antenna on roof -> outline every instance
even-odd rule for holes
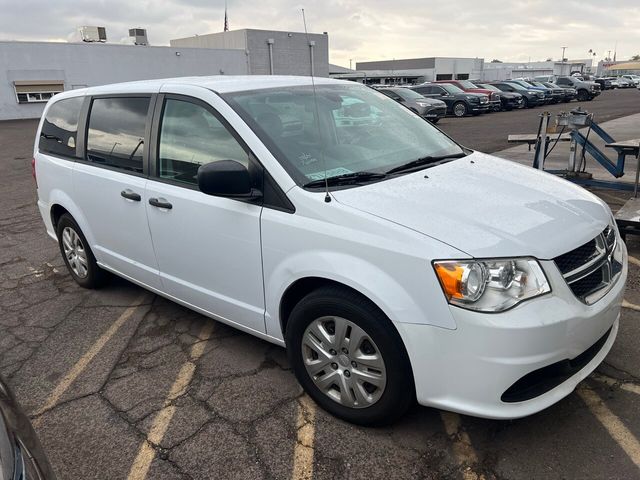
[[[320,148],[320,152],[322,156],[322,160],[324,172],[325,188],[325,202],[327,203],[331,202],[331,197],[329,194],[327,173],[326,162],[326,158],[324,154],[324,149],[322,143],[322,133],[317,96],[314,77],[313,57],[310,54],[310,60],[311,70],[310,68],[312,87],[316,118],[318,129],[318,134],[321,145]],[[309,39],[306,22],[305,12],[304,8],[301,9],[305,34],[309,48],[312,48],[312,44]]]
[[[224,32],[229,31],[228,21],[227,8],[227,1],[225,0],[225,6],[224,25]]]

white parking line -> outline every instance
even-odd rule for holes
[[[210,337],[214,327],[214,321],[206,321],[199,334],[200,341],[193,345],[190,352],[190,360],[183,364],[164,402],[164,407],[155,416],[147,438],[140,447],[137,455],[128,475],[128,480],[144,480],[155,457],[154,445],[158,445],[164,437],[176,410],[175,406],[171,405],[172,401],[184,394],[192,379],[196,368],[195,362],[203,355],[206,344]]]
[[[453,442],[452,449],[458,465],[463,468],[462,475],[464,480],[485,480],[484,475],[475,472],[472,466],[478,463],[478,457],[476,452],[467,433],[461,429],[461,418],[459,414],[445,411],[441,411],[440,414],[444,424],[447,433]]]
[[[634,383],[618,380],[599,373],[597,374],[593,374],[592,378],[598,381],[607,385],[616,387],[621,389],[635,394],[640,395],[640,386]]]
[[[629,262],[635,265],[640,267],[640,259],[638,259],[632,256],[633,255],[628,255],[628,258]]]
[[[578,389],[577,392],[589,409],[599,421],[603,425],[610,435],[625,452],[635,465],[640,469],[640,443],[636,437],[627,428],[622,422],[604,403],[597,393],[585,386]]]
[[[640,311],[640,305],[637,305],[627,301],[628,300],[623,300],[622,305],[623,308],[632,309],[630,310]]]
[[[293,455],[293,465],[291,477],[292,480],[310,480],[313,478],[314,458],[315,426],[315,405],[311,399],[305,395],[301,397],[298,403],[296,425],[297,431],[297,437]]]
[[[127,308],[115,321],[82,356],[57,385],[42,407],[33,414],[36,416],[40,415],[55,406],[60,399],[76,379],[80,376],[90,363],[102,349],[106,344],[117,332],[133,315],[144,299],[145,293],[135,301],[133,306]],[[41,419],[37,418],[33,423],[37,425]]]

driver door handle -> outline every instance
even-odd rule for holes
[[[150,198],[149,200],[149,204],[155,207],[167,209],[172,209],[172,204],[163,199],[164,200],[162,200],[158,198]]]

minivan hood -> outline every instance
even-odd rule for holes
[[[471,155],[444,164],[376,183],[337,191],[332,194],[338,202],[406,227],[448,244],[473,257],[533,256],[540,259],[550,259],[567,252],[591,240],[605,228],[611,219],[610,209],[596,197],[580,187],[547,173],[474,151]]]

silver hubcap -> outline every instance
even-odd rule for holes
[[[456,105],[455,108],[454,112],[456,116],[462,116],[466,113],[466,109],[464,105],[460,104],[458,105]]]
[[[69,266],[75,275],[81,278],[85,278],[88,273],[88,263],[86,250],[78,234],[71,227],[64,227],[62,234],[62,242],[65,256]]]
[[[351,408],[364,408],[375,404],[383,394],[386,384],[386,375],[385,364],[379,349],[367,333],[357,325],[341,317],[328,316],[315,319],[305,330],[302,341],[302,355],[307,372],[318,388],[336,402]]]

